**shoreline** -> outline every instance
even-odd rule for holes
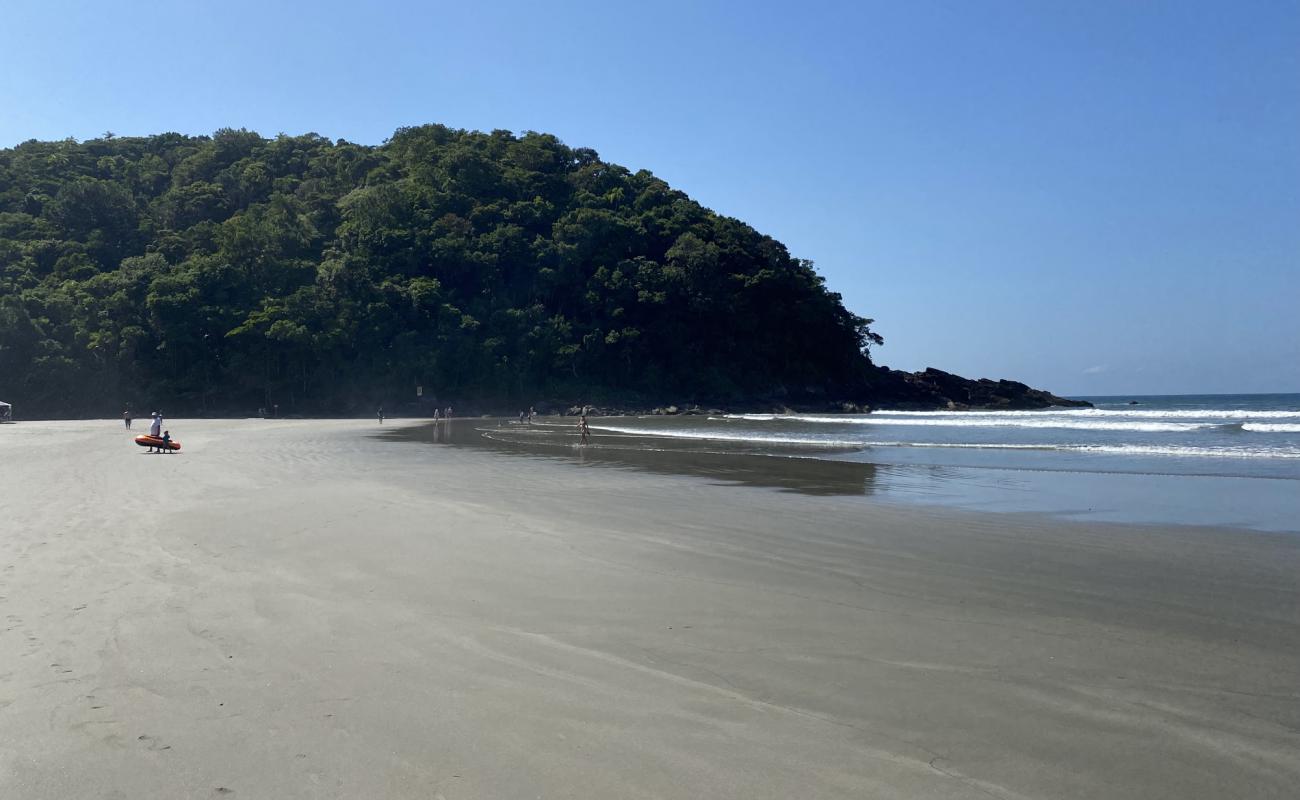
[[[717,414],[770,413],[783,414],[858,414],[876,411],[925,411],[958,410],[970,411],[1043,410],[1051,408],[1084,408],[1093,406],[1089,401],[1055,395],[1009,380],[968,379],[931,368],[911,374],[883,367],[879,368],[910,388],[899,395],[878,397],[871,400],[824,397],[791,398],[777,395],[727,400],[685,400],[678,398],[654,401],[606,399],[580,400],[537,400],[518,407],[494,401],[477,403],[463,400],[449,404],[454,407],[473,410],[465,418],[512,418],[529,408],[537,408],[541,417],[575,417],[584,414],[597,417],[638,416],[691,416]],[[346,416],[334,413],[274,415],[270,417],[228,413],[193,415],[192,410],[181,417],[188,419],[314,419],[318,420],[374,418],[373,411]],[[376,404],[396,410],[399,416],[386,414],[386,419],[428,419],[435,406],[440,410],[444,407],[443,401],[389,402]],[[122,419],[118,416],[101,417],[63,416],[27,420],[32,421],[87,421],[95,419]],[[966,399],[958,401],[939,393],[941,387]],[[142,411],[136,419],[147,418],[148,411]]]
[[[667,438],[632,434],[626,426],[605,429],[593,422],[590,444],[582,445],[569,422],[546,417],[525,426],[506,418],[455,421],[450,427],[435,421],[408,424],[382,433],[384,438],[482,449],[555,463],[572,463],[691,477],[725,485],[747,486],[819,496],[853,496],[864,502],[885,502],[917,507],[934,506],[972,511],[1043,515],[1046,520],[1213,527],[1300,534],[1300,498],[1275,485],[1279,479],[1295,483],[1294,477],[1225,472],[1153,471],[1150,464],[1121,465],[1092,458],[1071,463],[1001,463],[987,458],[971,459],[966,451],[936,455],[934,448],[920,450],[929,460],[918,460],[911,448],[782,445],[776,450],[757,440],[751,442],[729,438]]]
[[[394,445],[373,422],[186,422],[180,458],[150,459],[117,429],[91,422],[13,427],[0,441],[0,618],[10,620],[0,632],[0,793],[28,798],[225,796],[266,797],[845,797],[872,795],[955,797],[1265,798],[1286,796],[1300,778],[1300,578],[1300,540],[1291,535],[1208,528],[1084,523],[717,486],[694,478],[620,470],[546,469],[538,461],[472,449]]]

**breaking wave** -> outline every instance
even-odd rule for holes
[[[649,429],[617,426],[591,425],[592,430],[628,435],[663,438],[741,442],[756,444],[791,445],[834,448],[874,448],[879,447],[942,448],[988,450],[1031,450],[1141,456],[1161,456],[1240,459],[1300,459],[1300,447],[1278,448],[1144,444],[1002,443],[887,441],[852,439],[834,439],[813,435],[774,435],[674,429]]]
[[[1248,422],[1241,425],[1242,430],[1256,432],[1281,433],[1300,433],[1300,424],[1270,423],[1256,423]]]
[[[1166,432],[1186,432],[1215,426],[1216,423],[1122,421],[1067,419],[1040,415],[1036,418],[1005,417],[989,415],[951,416],[932,418],[913,416],[903,418],[874,414],[865,416],[828,417],[795,415],[736,415],[729,418],[754,421],[786,420],[819,424],[875,425],[958,427],[1042,428],[1111,431]]]
[[[660,430],[590,424],[590,430],[638,436],[661,437],[681,439],[742,442],[761,444],[767,443],[821,447],[846,448],[862,447],[863,442],[855,439],[846,439],[840,440],[809,436],[759,435],[732,434],[708,431]]]
[[[1217,428],[1232,428],[1253,432],[1278,433],[1300,433],[1300,412],[1262,411],[1251,412],[1222,410],[1150,412],[1101,412],[1088,415],[1095,409],[1084,409],[1080,413],[1033,411],[990,412],[878,412],[866,415],[825,416],[794,414],[734,414],[709,419],[758,422],[783,421],[813,424],[998,428],[1025,428],[1164,433],[1187,432]],[[1253,422],[1257,419],[1297,419],[1296,423]]]

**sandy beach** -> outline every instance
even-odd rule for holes
[[[910,798],[1294,798],[1300,778],[1300,536],[1231,530],[1068,523],[1033,515],[980,514],[722,485],[708,479],[574,465],[478,450],[380,439],[371,421],[168,421],[184,451],[150,456],[115,421],[31,422],[0,428],[0,798]]]

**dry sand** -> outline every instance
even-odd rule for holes
[[[996,516],[888,506],[860,498],[823,498],[374,438],[373,421],[170,421],[184,452],[147,456],[115,422],[25,423],[0,429],[0,797],[7,798],[1076,798],[1294,798],[1300,783],[1300,537],[1230,531],[1068,524],[1031,516]]]

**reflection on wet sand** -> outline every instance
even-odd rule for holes
[[[876,466],[867,463],[829,460],[813,456],[812,449],[792,447],[779,456],[741,443],[669,439],[593,431],[585,445],[575,424],[567,422],[523,424],[508,420],[469,419],[398,428],[380,434],[383,439],[486,448],[505,453],[568,461],[582,465],[640,470],[648,472],[703,477],[724,484],[763,487],[813,495],[866,495],[872,492],[876,477]],[[814,451],[824,455],[825,447]]]

